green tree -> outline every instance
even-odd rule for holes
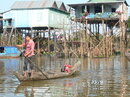
[[[130,16],[129,16],[127,24],[127,28],[129,28],[130,30]]]

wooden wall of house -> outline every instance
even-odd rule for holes
[[[30,24],[30,26],[33,27],[39,27],[48,26],[48,18],[49,20],[48,16],[49,18],[48,14],[49,15],[48,11],[50,10],[46,9],[40,9],[42,10],[38,9],[40,10],[31,10],[29,18],[30,18],[30,22],[29,20]]]
[[[104,8],[104,12],[114,12],[118,11],[126,13],[124,15],[125,20],[129,19],[128,18],[128,8],[125,3],[121,3],[117,4],[103,4]],[[101,3],[100,5],[96,4],[98,5],[95,4],[95,5],[84,5],[84,6],[79,5],[75,7],[74,6],[76,18],[81,18],[81,14],[83,13],[83,8],[85,8],[85,6],[86,6],[87,9],[88,7],[90,8],[86,10],[89,10],[89,13],[91,13],[95,14],[96,12],[95,11],[96,7],[98,7],[102,8],[102,7]]]
[[[15,27],[30,27],[29,14],[29,10],[16,10],[18,11],[14,11]]]
[[[15,25],[13,23],[15,22],[12,22],[12,20],[14,17],[13,11],[8,11],[4,13],[3,14],[3,28],[8,25],[8,26],[11,25]]]
[[[49,13],[48,26],[51,27],[59,28],[63,28],[63,23],[64,24],[68,24],[69,23],[69,19],[67,18],[68,14],[66,13],[60,12],[62,11],[57,11],[53,9],[51,9],[50,8]],[[64,25],[65,29],[67,27],[65,26],[69,26],[67,28],[70,26],[66,25]]]
[[[128,20],[129,16],[128,12],[128,8],[124,2],[123,5],[123,11],[121,11],[125,13],[123,14],[124,16],[124,20]]]
[[[13,11],[8,11],[3,14],[3,19],[9,19],[15,17],[13,15]]]
[[[82,8],[82,6],[76,6],[75,8],[75,12],[76,18],[81,18]]]
[[[66,25],[69,21],[68,17],[67,19],[68,14],[58,10],[54,9],[35,9],[33,10],[15,10],[5,13],[4,14],[3,18],[6,20],[6,19],[10,19],[14,21],[14,27],[17,28],[23,27],[21,28],[28,27],[52,27],[61,28],[61,23],[63,23],[63,20]],[[4,22],[5,26],[9,25],[8,24],[7,21],[5,21]]]
[[[36,27],[47,26],[48,24],[48,9],[44,9],[40,10],[14,10],[13,12],[14,16],[13,19],[14,17],[15,26],[13,26],[17,28],[22,27]]]
[[[111,10],[109,11],[112,12],[112,8],[115,8],[115,11],[121,11],[122,9],[121,4],[109,4],[109,7],[107,7]]]

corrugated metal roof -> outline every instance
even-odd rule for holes
[[[46,0],[45,6],[43,7],[52,7],[54,3],[54,0]]]
[[[61,1],[56,1],[58,8],[60,9],[62,5],[62,3],[65,8],[65,10],[69,12],[68,7],[69,9],[68,5],[66,5]]]
[[[64,2],[60,1],[56,1],[58,8],[60,8],[62,3]]]
[[[17,1],[12,5],[11,9],[23,9],[36,8],[49,8],[53,7],[51,8],[55,7],[53,5],[55,4],[55,6],[57,9],[61,10],[60,8],[62,5],[63,4],[64,5],[66,10],[63,10],[64,11],[68,11],[69,13],[69,7],[67,6],[66,8],[66,6],[62,1],[48,0],[44,0],[40,1]]]
[[[89,2],[85,3],[73,4],[68,4],[68,6],[75,7],[73,6],[84,5],[88,5],[101,4],[115,4],[122,3],[126,3],[127,6],[129,6],[126,1],[107,1],[105,2]]]
[[[12,10],[9,10],[5,11],[0,13],[1,14],[3,14],[11,11]]]
[[[115,1],[125,1],[123,0],[90,0],[87,2],[102,2]]]
[[[65,6],[65,10],[62,11],[66,11],[69,12],[69,7],[64,4],[62,1],[48,0],[43,0],[41,1],[17,1],[12,5],[11,9],[20,9],[33,8],[46,8],[53,7],[54,3],[56,6],[56,8],[62,10],[60,9],[62,5],[63,3],[63,6]]]
[[[60,8],[63,3],[65,7],[68,12],[69,12],[70,8],[67,4],[66,6],[62,1],[56,1],[58,8]]]
[[[32,1],[30,6],[27,8],[41,8],[45,6],[46,0],[42,0],[44,1]]]
[[[52,6],[54,2],[54,0],[44,0],[40,1],[17,1],[12,5],[11,9],[15,9],[24,8],[41,8],[48,7],[52,7]]]
[[[30,7],[33,2],[31,1],[16,1],[11,8],[12,9],[27,8],[31,8]]]
[[[67,5],[66,4],[66,8],[68,12],[70,11],[70,7]]]

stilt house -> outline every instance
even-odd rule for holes
[[[15,28],[33,28],[42,27],[46,28],[50,27],[55,28],[61,28],[60,23],[67,23],[68,21],[67,17],[69,14],[69,7],[62,2],[62,1],[47,0],[44,0],[40,1],[16,1],[12,6],[10,10],[3,13],[3,27],[11,27],[13,26]]]
[[[84,26],[84,38],[81,39],[83,40],[87,50],[86,49],[87,56],[106,56],[113,55],[116,51],[120,51],[123,54],[126,47],[126,35],[127,37],[126,29],[127,27],[126,22],[128,19],[128,6],[129,6],[126,1],[127,0],[89,0],[88,2],[75,4],[69,4],[69,6],[73,8],[75,11],[75,19],[71,19],[73,20],[77,23],[81,22]],[[81,28],[80,27],[79,32],[83,32]],[[83,53],[86,51],[84,50],[85,51],[81,53]],[[75,28],[78,29],[78,28],[79,27]],[[118,40],[119,38],[120,40],[120,41]]]
[[[128,5],[126,1],[127,0],[89,0],[88,2],[79,4],[70,4],[68,5],[75,9],[75,12],[76,18],[109,18],[113,17],[111,18],[116,17],[114,18],[119,17],[122,15],[122,18],[125,20],[129,19],[128,18]]]

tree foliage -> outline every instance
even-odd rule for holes
[[[130,29],[130,16],[129,16],[127,24],[129,29]]]

